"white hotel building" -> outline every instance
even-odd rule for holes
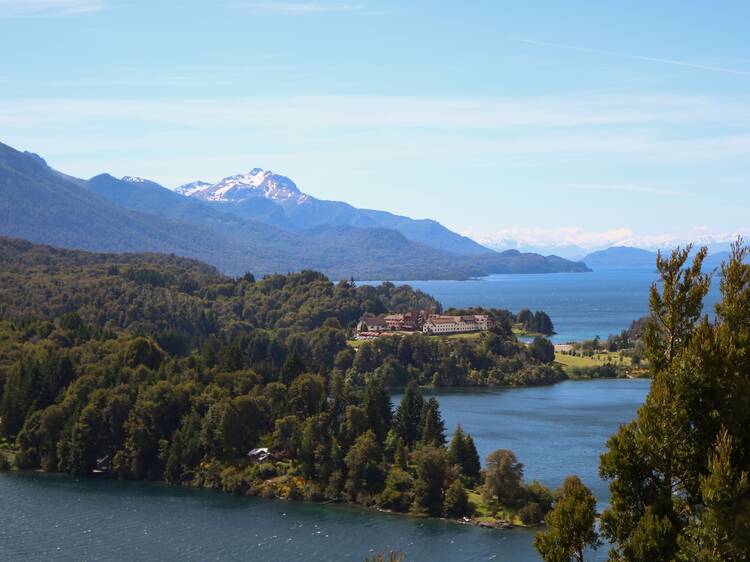
[[[424,323],[422,327],[422,332],[430,334],[445,334],[484,331],[488,330],[491,324],[489,316],[485,315],[470,315],[460,316],[438,315],[430,315]]]

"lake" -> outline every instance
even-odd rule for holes
[[[469,281],[420,281],[394,282],[398,284],[408,284],[433,296],[446,307],[462,307],[479,306],[501,308],[517,312],[522,309],[543,310],[550,315],[557,333],[551,340],[559,343],[593,338],[598,335],[603,339],[612,334],[618,334],[632,322],[648,313],[648,292],[652,283],[658,279],[654,268],[628,269],[602,268],[588,273],[523,274],[494,275]],[[718,281],[716,279],[706,300],[706,311],[711,311],[718,298]]]
[[[406,552],[408,562],[489,560],[516,562],[539,560],[532,546],[532,530],[496,531],[334,505],[319,505],[237,497],[218,492],[172,488],[156,484],[69,478],[57,475],[0,473],[0,560],[268,560],[301,560],[312,561],[363,560],[373,552],[395,549]],[[549,387],[437,393],[450,432],[458,422],[475,437],[481,456],[496,448],[512,448],[526,467],[526,476],[556,486],[566,474],[578,473],[592,488],[601,502],[606,502],[606,486],[597,479],[598,456],[608,436],[632,417],[648,391],[648,380],[569,381]],[[600,551],[595,559],[606,560],[606,552]]]

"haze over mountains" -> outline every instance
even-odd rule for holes
[[[607,249],[589,253],[582,260],[593,269],[606,268],[655,268],[657,252],[628,246],[615,246]],[[704,262],[704,269],[711,269],[720,267],[723,262],[727,261],[730,255],[725,244],[708,246],[709,253]],[[695,245],[693,250],[694,254],[699,245]],[[670,249],[666,249],[662,252],[669,252]]]
[[[587,270],[585,264],[555,257],[515,251],[495,252],[430,220],[415,220],[382,211],[358,209],[342,202],[322,201],[301,192],[291,179],[256,168],[245,174],[230,176],[217,183],[195,182],[173,191],[146,179],[129,176],[119,179],[104,173],[85,181],[51,169],[40,156],[21,152],[0,143],[0,235],[23,238],[36,242],[65,247],[112,252],[160,252],[198,258],[233,276],[249,271],[257,275],[317,268],[332,278],[383,279],[458,279],[495,273],[540,273]]]

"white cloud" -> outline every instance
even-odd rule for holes
[[[515,99],[509,98],[457,98],[366,96],[307,96],[163,100],[113,99],[43,99],[7,100],[0,106],[0,125],[6,136],[27,139],[36,147],[41,140],[64,136],[68,145],[71,128],[81,131],[80,139],[87,139],[86,131],[119,131],[118,135],[97,135],[91,148],[101,149],[114,144],[134,141],[127,132],[138,126],[138,145],[143,146],[144,138],[172,131],[176,145],[191,138],[225,140],[230,136],[246,139],[262,139],[269,145],[276,140],[280,149],[287,153],[315,146],[323,153],[339,152],[367,154],[370,159],[435,156],[481,165],[488,162],[533,165],[563,161],[600,162],[608,158],[621,164],[627,158],[641,162],[705,162],[747,158],[750,154],[750,96],[592,96]],[[582,189],[615,189],[655,193],[668,191],[664,187],[644,185],[578,186]]]
[[[595,250],[615,246],[631,246],[654,250],[674,247],[688,243],[705,244],[732,242],[739,233],[747,236],[747,231],[742,229],[732,232],[715,230],[708,227],[702,226],[683,231],[675,231],[647,234],[638,234],[629,228],[621,227],[600,231],[588,230],[574,226],[554,228],[538,227],[521,227],[515,226],[490,232],[482,232],[474,230],[467,230],[462,233],[490,247],[502,248],[507,247],[540,247],[549,248],[569,246],[575,246],[588,250]]]
[[[365,8],[365,4],[361,3],[330,3],[308,2],[252,2],[245,5],[255,12],[270,15],[282,15],[295,16],[312,14],[350,12],[358,11]]]
[[[94,12],[103,9],[103,0],[0,0],[0,17],[48,16],[68,15]]]

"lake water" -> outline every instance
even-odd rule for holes
[[[600,508],[605,507],[608,497],[607,485],[598,476],[599,455],[603,452],[607,439],[618,430],[619,425],[634,418],[637,409],[643,402],[650,386],[649,379],[604,379],[587,381],[567,381],[551,386],[487,390],[439,391],[428,394],[438,399],[449,439],[458,423],[473,437],[483,463],[486,455],[497,449],[511,449],[525,466],[525,477],[529,480],[536,479],[552,488],[560,486],[566,475],[577,474],[598,498]],[[397,405],[402,395],[393,395],[393,401]]]
[[[478,306],[502,308],[517,312],[522,309],[543,310],[552,318],[557,333],[552,339],[556,342],[576,341],[593,338],[598,335],[602,338],[621,332],[634,320],[648,314],[648,290],[657,277],[654,268],[632,269],[603,268],[587,273],[528,274],[495,275],[471,281],[420,281],[396,282],[396,284],[408,284],[433,296],[446,307],[463,307]],[[718,296],[718,281],[716,279],[706,300],[706,311],[711,312]]]
[[[240,498],[218,492],[180,489],[148,483],[73,479],[56,475],[0,473],[0,560],[217,560],[308,561],[363,560],[373,552],[396,549],[406,553],[408,561],[455,561],[488,560],[516,562],[539,560],[532,546],[533,532],[525,530],[497,531],[395,515],[382,514],[346,506],[304,504],[254,498]],[[496,448],[511,448],[526,465],[526,476],[556,487],[566,474],[577,473],[590,485],[601,502],[606,501],[606,487],[597,478],[598,457],[608,436],[632,417],[648,390],[648,380],[608,380],[604,381],[568,381],[554,386],[477,392],[438,393],[443,415],[451,431],[458,421],[474,436],[481,456]],[[600,551],[595,559],[606,560],[606,552]]]

